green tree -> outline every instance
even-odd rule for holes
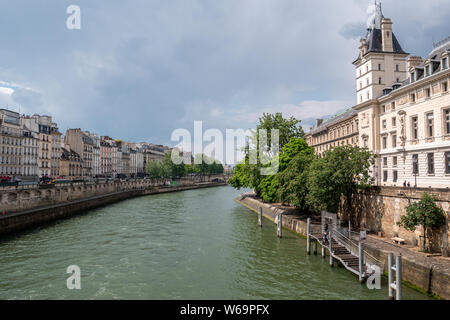
[[[261,169],[270,167],[274,163],[262,164],[273,157],[275,152],[272,148],[271,129],[279,129],[279,143],[275,148],[282,149],[290,142],[291,138],[295,138],[299,139],[304,137],[304,133],[299,120],[292,118],[283,118],[282,113],[270,114],[265,114],[259,120],[256,131],[254,131],[254,135],[250,138],[251,143],[245,147],[245,158],[241,163],[236,166],[232,179],[229,184],[238,189],[243,188],[252,188],[259,197],[264,193],[264,198],[273,201],[276,196],[274,191],[277,186],[277,181],[275,177],[261,175]],[[259,151],[259,142],[257,132],[262,129],[267,130],[267,149]],[[251,151],[255,152],[257,156],[257,164],[250,164],[250,155]]]
[[[279,185],[277,191],[278,198],[282,203],[286,203],[296,207],[303,211],[309,211],[307,199],[309,191],[308,182],[309,169],[311,164],[315,158],[313,150],[304,150],[304,152],[299,152],[290,162],[286,169],[277,176]]]
[[[362,189],[369,188],[373,183],[373,178],[370,170],[374,163],[374,155],[366,149],[349,146],[340,146],[325,152],[322,157],[315,159],[311,164],[308,176],[308,203],[312,209],[319,211],[324,210],[332,212],[336,212],[340,209],[341,195],[345,196],[345,209],[349,216],[352,208],[352,196]]]
[[[426,235],[430,233],[432,228],[437,227],[443,226],[446,222],[446,217],[444,211],[436,203],[437,200],[436,197],[425,192],[424,192],[420,201],[410,204],[406,209],[406,215],[401,216],[401,221],[397,223],[399,225],[410,231],[415,231],[418,226],[422,226],[424,231],[424,238],[423,249],[426,250]]]
[[[296,119],[293,117],[287,118],[283,118],[282,113],[268,114],[270,113],[264,113],[262,117],[259,120],[259,125],[257,126],[257,130],[263,129],[267,130],[268,139],[268,144],[269,150],[271,145],[271,129],[279,129],[279,148],[280,150],[289,142],[291,138],[304,138],[304,131],[300,125],[301,121]]]

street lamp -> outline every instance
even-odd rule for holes
[[[413,158],[413,172],[415,180],[415,183],[414,188],[417,188],[417,181],[418,165],[418,158],[414,157]]]

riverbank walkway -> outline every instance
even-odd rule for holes
[[[359,277],[360,282],[364,282],[370,274],[374,272],[377,267],[381,272],[385,269],[384,262],[377,259],[364,250],[363,245],[364,239],[360,239],[360,234],[351,231],[350,227],[346,228],[341,227],[335,214],[321,212],[321,224],[312,224],[310,219],[307,220],[307,239],[308,243],[307,247],[308,255],[311,251],[311,243],[314,247],[314,254],[317,254],[317,243],[322,247],[322,255],[325,259],[325,251],[328,250],[330,258],[330,266],[334,266],[334,261],[340,262],[345,268]],[[327,228],[328,232],[324,233]]]

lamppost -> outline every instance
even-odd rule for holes
[[[417,188],[417,181],[418,165],[418,159],[415,157],[413,157],[413,172],[415,180],[415,183],[414,188]]]

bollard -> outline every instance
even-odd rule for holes
[[[330,262],[330,267],[334,267],[334,264],[332,252],[333,252],[332,249],[332,232],[330,229],[329,234],[329,246]]]
[[[314,251],[314,255],[317,255],[317,241],[314,241],[313,249]]]
[[[277,236],[280,238],[282,238],[282,214],[280,214],[278,215],[277,232]]]
[[[260,206],[258,209],[258,226],[261,227],[262,227],[262,209]]]
[[[310,218],[307,218],[307,254],[310,255],[310,240],[311,242],[310,237]]]
[[[363,243],[359,242],[359,253],[358,257],[359,263],[359,279],[360,283],[363,283],[364,279],[364,272],[363,267],[364,269],[363,253],[363,249],[362,244]]]
[[[396,300],[402,300],[402,257],[400,253],[397,257],[396,262]]]
[[[394,299],[392,284],[393,284],[393,254],[391,251],[388,255],[388,281],[389,295],[389,299],[392,300]]]

